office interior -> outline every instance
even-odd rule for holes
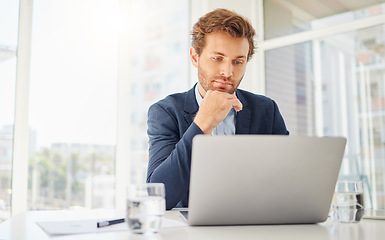
[[[316,0],[312,1],[290,0],[103,0],[20,0],[0,2],[0,222],[20,212],[31,210],[125,208],[125,190],[127,183],[144,183],[148,158],[148,139],[146,133],[147,108],[153,103],[172,93],[185,91],[196,83],[197,75],[189,60],[190,29],[200,16],[215,8],[225,8],[236,11],[250,20],[257,33],[257,52],[249,63],[240,88],[270,97],[277,102],[291,135],[318,136],[342,136],[348,139],[339,179],[363,180],[366,208],[385,209],[385,0]]]

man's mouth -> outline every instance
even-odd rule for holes
[[[216,84],[224,87],[233,85],[230,83],[232,82],[221,80],[214,80],[214,84],[215,82]]]

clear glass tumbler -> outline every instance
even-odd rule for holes
[[[330,216],[335,222],[346,223],[356,223],[360,221],[364,213],[363,194],[363,187],[361,181],[338,181],[335,188],[335,192],[332,200]]]
[[[132,233],[137,233],[141,234],[150,233],[156,233],[160,230],[162,218],[165,212],[165,188],[163,183],[148,183],[144,184],[137,184],[129,185],[127,189],[127,220],[129,228]]]

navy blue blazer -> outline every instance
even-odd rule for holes
[[[192,140],[195,135],[204,134],[199,127],[193,122],[195,116],[199,108],[195,95],[195,86],[187,92],[171,95],[150,106],[148,113],[148,128],[147,132],[149,137],[149,158],[147,176],[147,182],[160,182],[165,184],[166,192],[166,209],[170,209],[174,207],[188,207],[188,199],[190,175]],[[289,134],[277,105],[272,99],[261,95],[257,95],[243,90],[237,89],[236,94],[244,108],[236,114],[236,134]]]

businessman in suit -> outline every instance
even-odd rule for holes
[[[225,9],[217,9],[200,18],[193,28],[192,33],[192,47],[190,51],[190,58],[198,73],[198,82],[193,88],[186,92],[171,95],[150,106],[148,113],[149,159],[147,175],[147,182],[160,182],[165,184],[166,192],[166,208],[170,209],[174,207],[188,207],[188,199],[190,175],[192,140],[197,134],[216,135],[253,134],[289,134],[277,105],[272,99],[242,90],[237,89],[245,73],[247,63],[255,52],[254,39],[255,32],[249,21],[236,13]],[[220,151],[220,149],[213,149],[213,151]],[[221,166],[217,166],[219,171]]]

